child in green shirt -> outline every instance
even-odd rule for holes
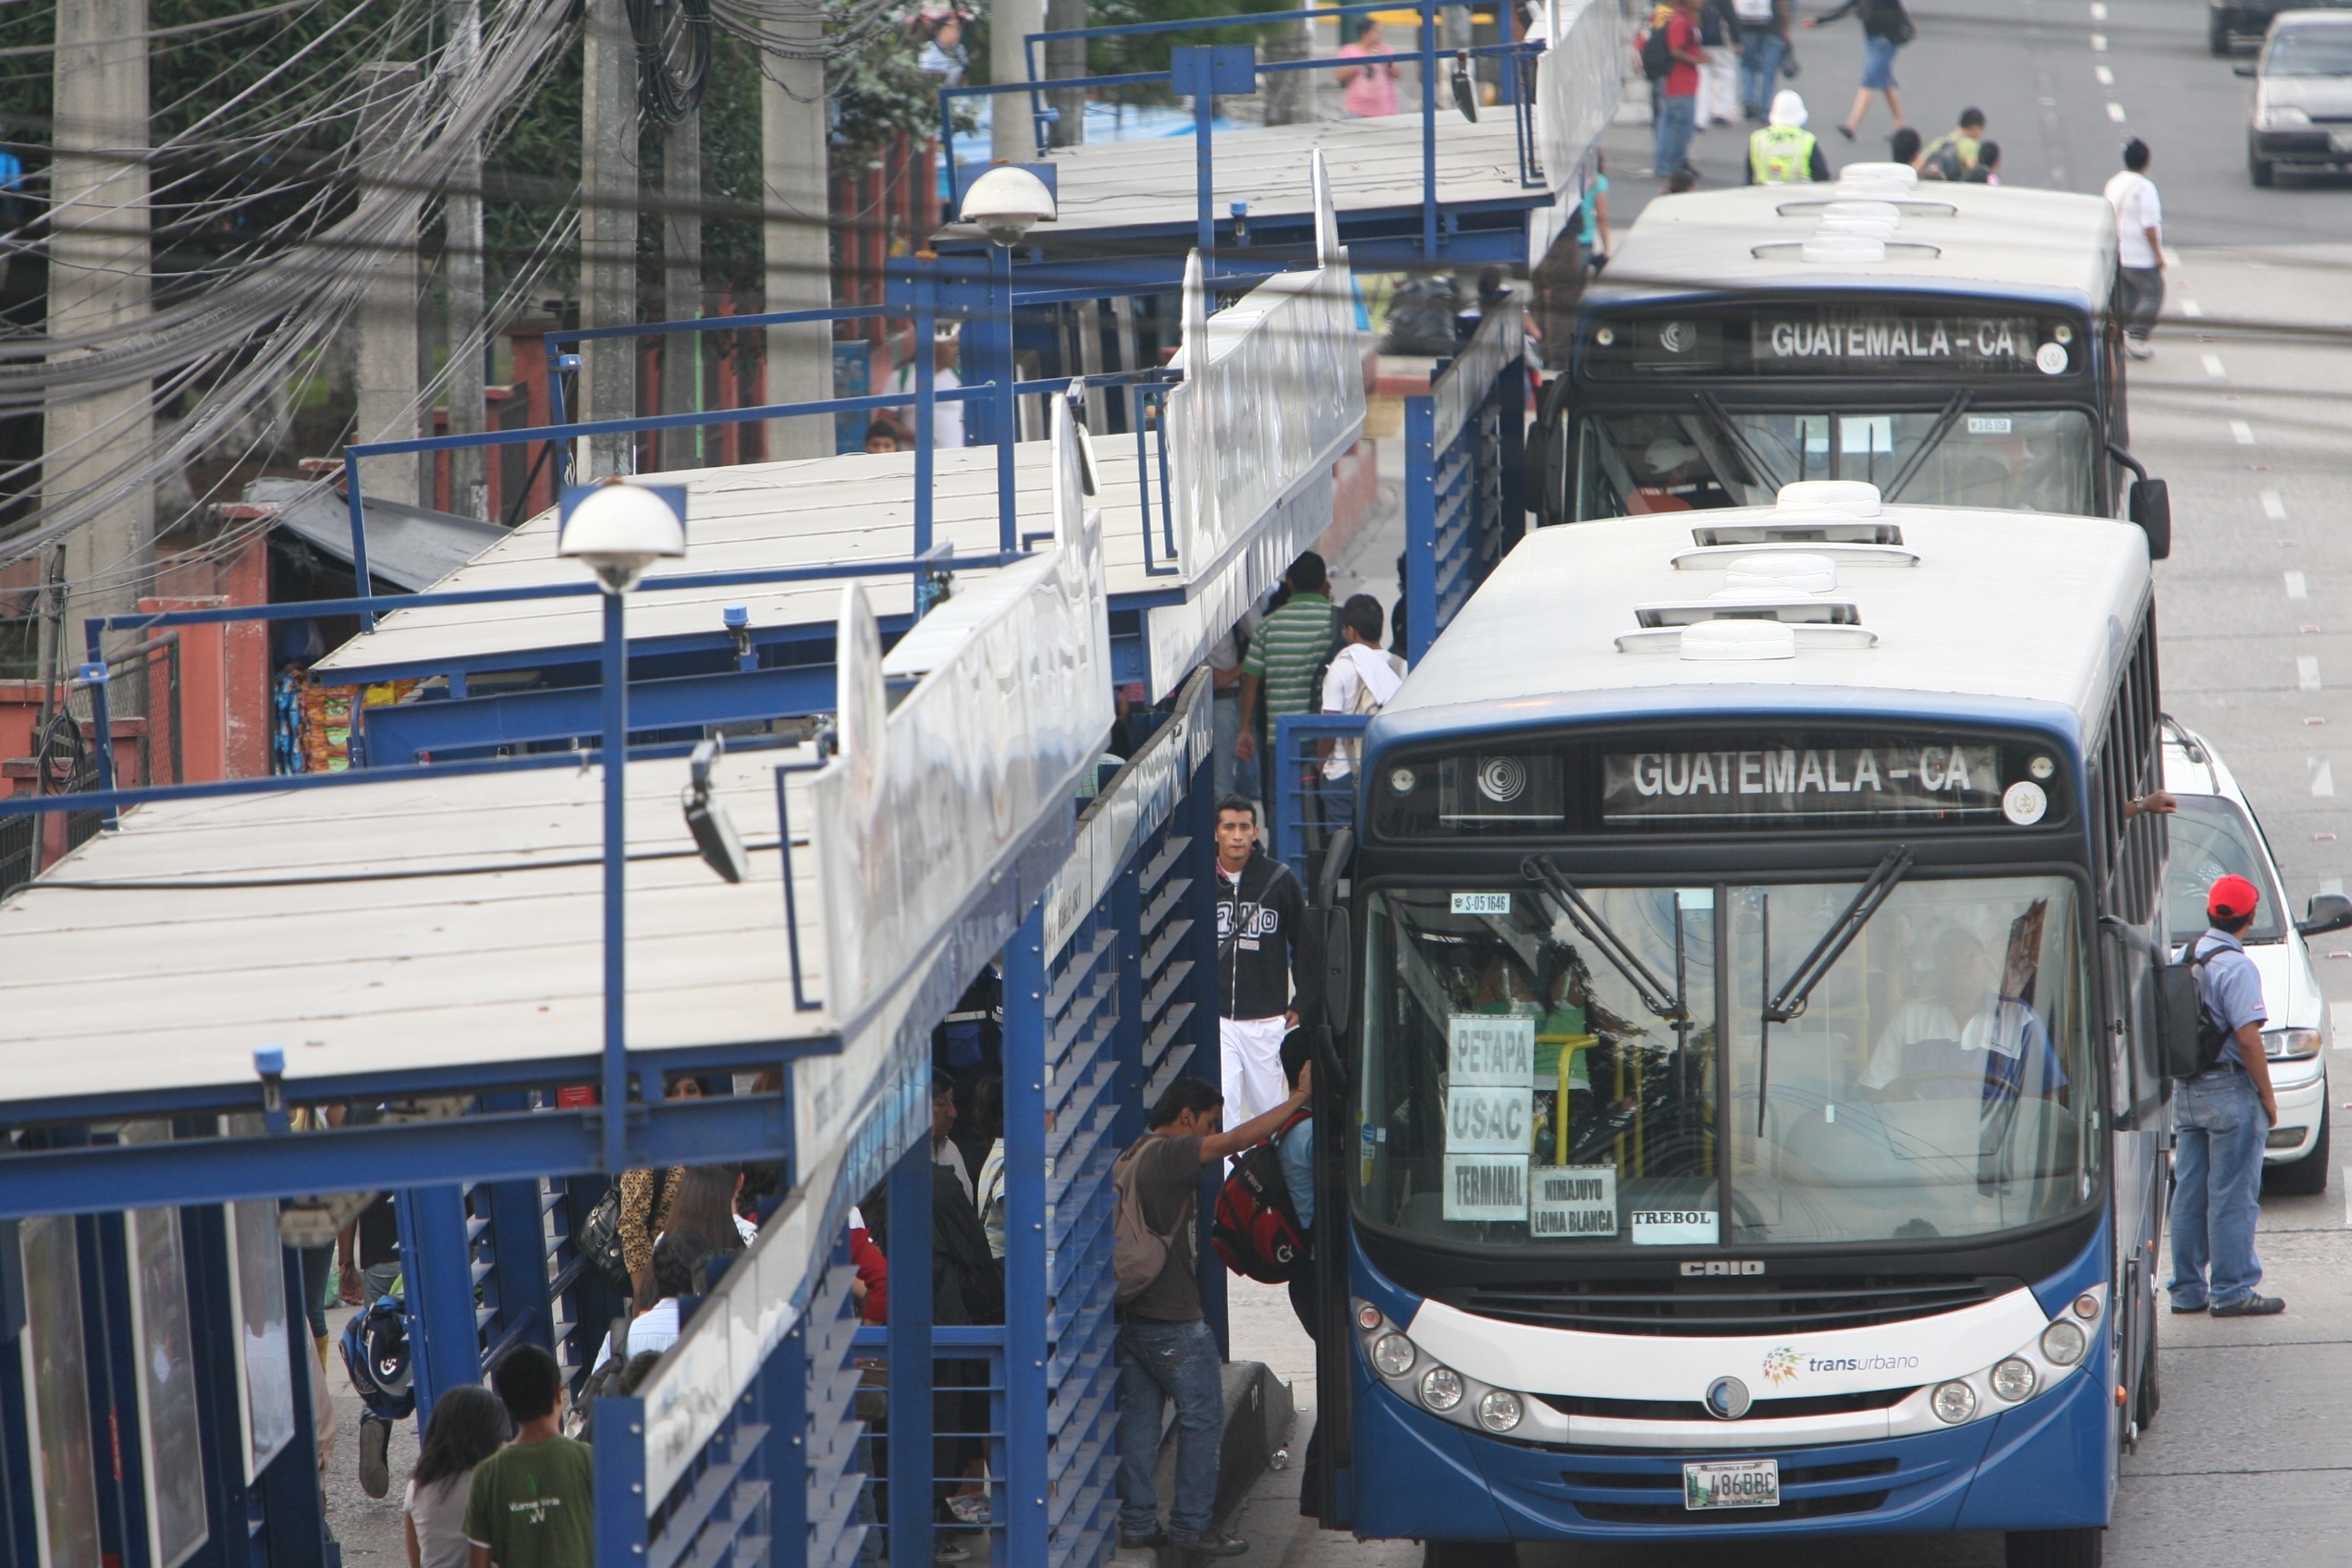
[[[511,1350],[492,1371],[492,1386],[516,1426],[516,1439],[474,1468],[463,1529],[471,1548],[471,1568],[594,1568],[592,1450],[559,1433],[563,1391],[560,1369],[549,1353],[527,1342]]]

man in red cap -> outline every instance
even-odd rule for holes
[[[2207,900],[2211,928],[2195,942],[2193,957],[2200,1002],[2200,1037],[2215,1025],[2222,1035],[2218,1060],[2180,1085],[2174,1102],[2176,1189],[2170,1213],[2174,1270],[2169,1288],[2174,1314],[2211,1311],[2214,1317],[2265,1316],[2284,1311],[2284,1299],[2258,1293],[2262,1273],[2254,1246],[2265,1139],[2278,1114],[2260,1033],[2267,1018],[2260,975],[2238,938],[2254,918],[2260,892],[2248,878],[2227,874],[2211,884]]]

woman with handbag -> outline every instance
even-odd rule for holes
[[[1845,121],[1837,126],[1840,133],[1852,141],[1868,110],[1871,93],[1882,92],[1897,130],[1905,125],[1892,68],[1897,52],[1914,39],[1917,29],[1899,0],[1845,0],[1840,6],[1819,17],[1807,18],[1803,24],[1808,30],[1859,11],[1866,37],[1865,64],[1855,104]]]

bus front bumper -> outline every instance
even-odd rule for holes
[[[1435,1540],[1704,1539],[1755,1536],[2012,1530],[2104,1526],[2111,1507],[2114,1423],[2112,1390],[2080,1369],[2056,1388],[1997,1416],[1920,1436],[1807,1448],[1677,1452],[1639,1450],[1547,1449],[1491,1439],[1419,1411],[1365,1375],[1359,1364],[1355,1397],[1354,1532],[1362,1537]],[[1689,1460],[1777,1458],[1782,1501],[1778,1507],[1692,1513],[1683,1507],[1683,1464]],[[2105,1365],[2105,1334],[2101,1334],[2087,1361]]]

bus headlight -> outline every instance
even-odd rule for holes
[[[2263,1031],[2261,1035],[2266,1058],[2272,1060],[2302,1060],[2317,1055],[2321,1047],[2320,1032],[2315,1029],[2285,1028]]]
[[[2088,1347],[2088,1338],[2083,1329],[2075,1322],[2062,1318],[2050,1324],[2041,1336],[2040,1346],[2043,1355],[2053,1364],[2060,1366],[2071,1366],[2080,1360]]]
[[[1410,1372],[1416,1360],[1416,1350],[1407,1336],[1398,1333],[1390,1333],[1381,1337],[1373,1346],[1372,1358],[1378,1372],[1387,1377],[1402,1377]]]
[[[1523,1414],[1522,1403],[1516,1394],[1501,1390],[1493,1390],[1486,1393],[1478,1403],[1477,1414],[1480,1424],[1488,1429],[1499,1433],[1507,1432],[1519,1426]]]
[[[2012,1357],[1998,1364],[1993,1369],[1990,1380],[1993,1392],[2004,1402],[2015,1403],[2030,1397],[2038,1384],[2038,1375],[2031,1364],[2020,1358]]]
[[[1966,1381],[1953,1380],[1939,1385],[1932,1394],[1930,1403],[1934,1415],[1945,1423],[1955,1425],[1967,1421],[1976,1412],[1978,1398],[1973,1388]]]
[[[1464,1390],[1460,1376],[1448,1367],[1438,1365],[1423,1375],[1420,1384],[1420,1395],[1423,1402],[1429,1409],[1439,1412],[1450,1411],[1461,1403]]]

